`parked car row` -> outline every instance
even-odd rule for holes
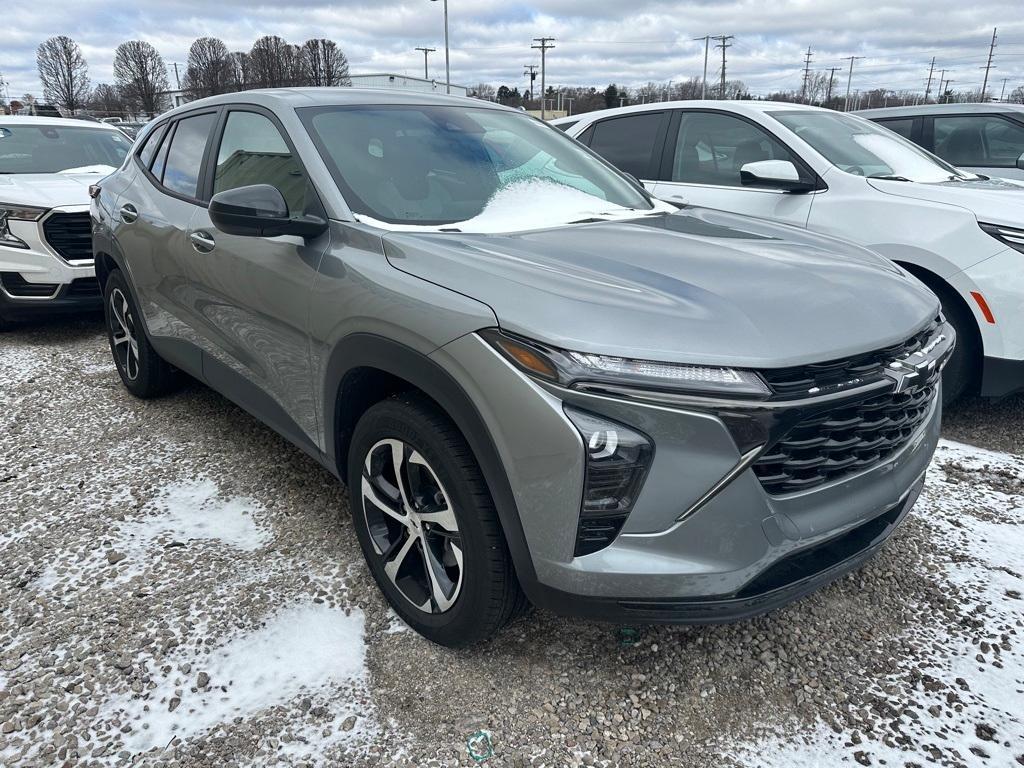
[[[623,170],[638,178],[656,196],[678,205],[701,206],[765,218],[849,240],[884,255],[916,276],[940,297],[945,315],[957,330],[959,342],[944,379],[947,403],[974,387],[984,396],[999,397],[1024,388],[1024,299],[1024,186],[1005,180],[983,177],[955,168],[892,131],[855,116],[803,105],[762,102],[684,101],[614,109],[553,121],[562,129]]]
[[[744,618],[787,603],[860,565],[880,548],[914,505],[938,439],[947,360],[957,387],[965,376],[955,326],[972,329],[908,270],[850,240],[827,235],[863,207],[893,241],[901,228],[881,220],[948,205],[931,223],[1001,269],[1009,246],[983,230],[975,241],[966,234],[967,209],[904,193],[916,175],[973,184],[960,172],[864,120],[866,143],[844,141],[841,122],[805,123],[812,111],[734,113],[703,107],[691,115],[671,104],[633,115],[611,111],[578,121],[574,130],[593,150],[523,113],[480,101],[418,93],[325,88],[229,93],[179,107],[147,125],[115,171],[90,187],[93,255],[114,362],[125,389],[143,399],[173,391],[184,372],[216,389],[280,433],[348,485],[353,523],[372,575],[393,608],[408,624],[433,641],[457,647],[489,637],[531,602],[561,613],[629,622],[714,622]],[[1011,348],[1016,277],[1000,274],[1006,285],[982,288],[1000,322],[982,339]],[[980,272],[953,262],[938,273],[954,287],[961,272],[977,287]],[[729,212],[729,193],[750,195],[752,210]],[[833,142],[841,153],[863,147],[870,154],[828,161]],[[644,180],[646,189],[599,155]]]

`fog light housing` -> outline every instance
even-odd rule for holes
[[[644,435],[617,422],[565,405],[565,413],[580,433],[585,449],[585,478],[575,550],[575,556],[587,555],[601,549],[613,541],[623,526],[640,492],[653,456],[654,448],[652,442]]]

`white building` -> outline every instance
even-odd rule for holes
[[[374,88],[390,88],[430,92],[444,94],[446,90],[445,82],[441,80],[412,77],[404,75],[385,73],[378,73],[374,74],[350,75],[353,87]],[[469,87],[453,84],[450,85],[452,95],[469,96]]]

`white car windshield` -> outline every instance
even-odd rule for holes
[[[91,168],[102,167],[107,172],[120,166],[133,144],[121,131],[78,125],[69,119],[69,126],[50,124],[0,124],[0,174],[48,174],[68,171],[88,172]]]
[[[624,177],[562,133],[521,113],[469,106],[394,105],[378,106],[303,108],[298,111],[350,207],[360,220],[393,228],[491,232],[544,227],[580,221],[604,220],[662,212],[665,207],[652,201]]]
[[[793,132],[841,170],[858,176],[928,183],[959,181],[977,177],[955,168],[901,136],[866,119],[838,113],[803,110],[770,112],[772,117]]]

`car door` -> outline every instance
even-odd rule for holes
[[[621,170],[632,175],[653,193],[662,156],[665,138],[667,134],[670,110],[642,111],[631,114],[603,119],[593,123],[576,138]]]
[[[1019,168],[1019,160],[1024,154],[1024,123],[1006,116],[994,114],[957,115],[951,114],[931,117],[926,128],[933,152],[951,164],[971,172],[991,176],[1024,179],[1024,169]]]
[[[744,117],[720,111],[704,110],[676,110],[671,121],[664,159],[653,191],[656,196],[669,202],[707,207],[760,217],[806,227],[814,194],[809,193],[790,193],[776,189],[755,188],[741,185],[740,168],[747,163],[765,160],[784,160],[792,162],[803,179],[816,180],[814,172],[780,140],[763,127]]]
[[[133,156],[134,181],[121,188],[116,204],[113,233],[125,260],[149,332],[160,352],[172,362],[192,372],[199,372],[199,356],[193,344],[194,336],[188,322],[188,279],[186,257],[190,250],[187,233],[192,217],[199,206],[197,192],[204,151],[217,117],[217,109],[187,114],[156,128]]]
[[[317,435],[308,338],[309,301],[313,278],[329,237],[325,235],[309,243],[296,236],[254,237],[226,234],[215,227],[205,206],[197,210],[188,231],[191,317],[203,352],[203,374],[208,382],[287,436],[309,448]],[[322,215],[319,200],[284,130],[271,112],[249,105],[226,108],[217,129],[208,161],[206,196],[244,186],[266,183],[280,189],[293,216],[316,211]]]

